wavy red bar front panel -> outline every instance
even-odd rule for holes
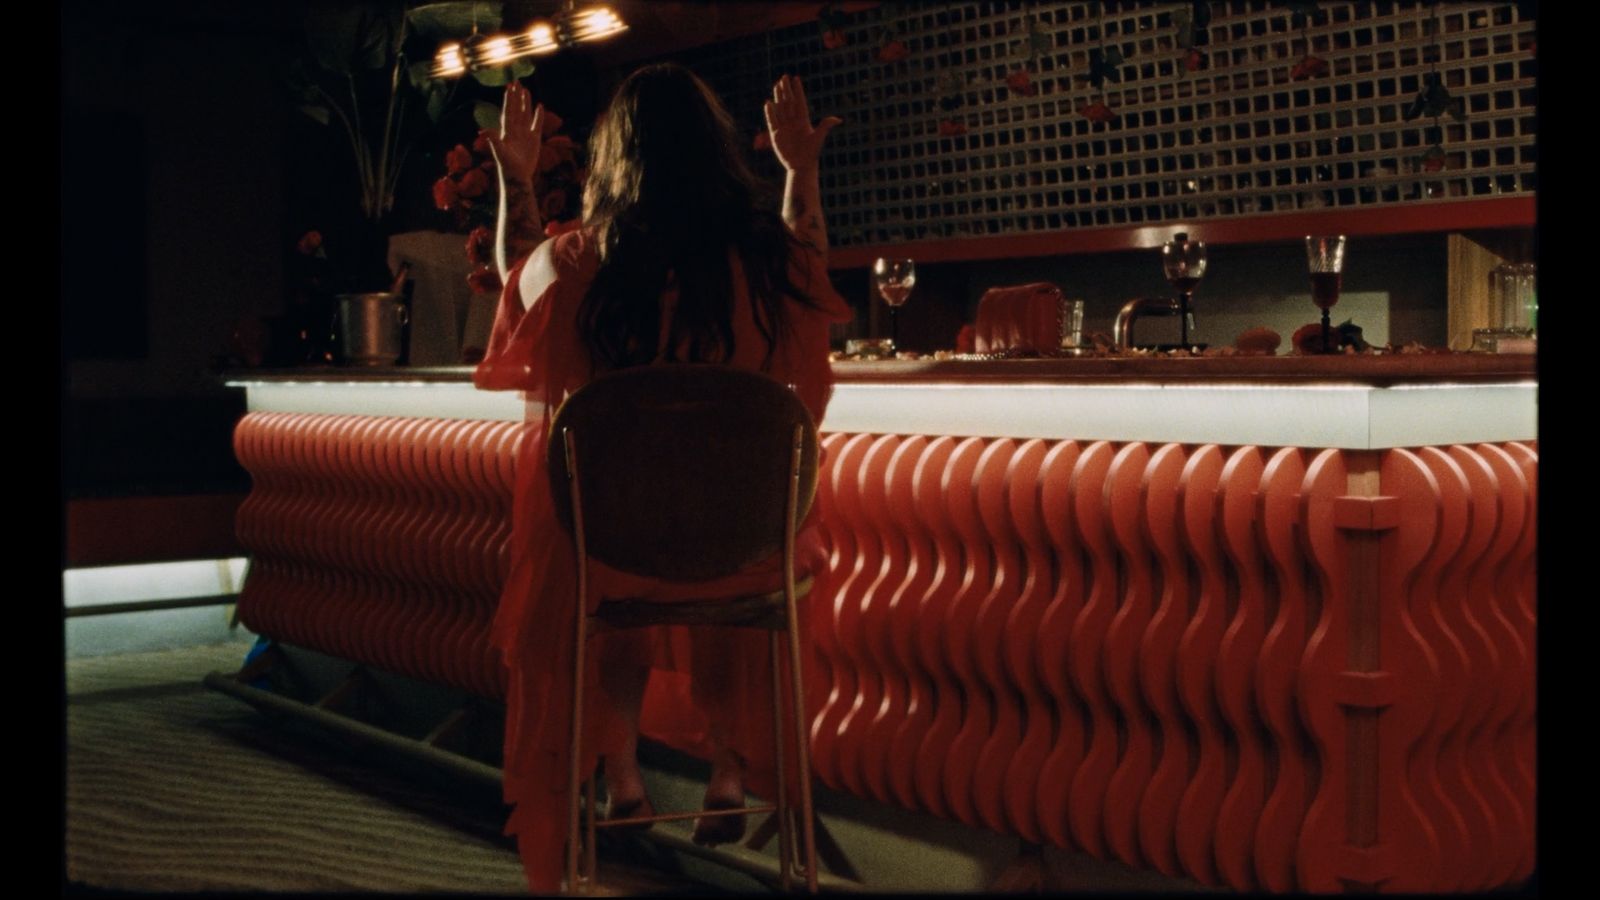
[[[238,539],[252,554],[251,570],[239,600],[240,620],[253,631],[322,652],[494,698],[503,697],[503,677],[487,637],[506,572],[514,465],[521,423],[252,412],[238,424],[234,437],[236,456],[252,476],[253,488],[235,520]]]
[[[833,593],[812,598],[808,686],[820,703],[810,731],[817,776],[834,790],[1216,886],[1265,891],[1469,891],[1518,883],[1534,870],[1536,446],[1519,442],[1376,451],[830,433],[818,488]],[[502,676],[486,639],[506,565],[519,423],[252,413],[236,429],[236,453],[255,483],[238,516],[238,537],[255,557],[239,610],[251,629],[284,641],[489,697],[503,697]]]
[[[824,473],[834,490],[825,509],[840,587],[815,623],[828,703],[813,731],[819,774],[838,789],[1051,845],[1239,890],[1472,890],[1512,884],[1530,874],[1533,849],[1533,488],[1536,452],[1524,443],[1363,452],[1289,448],[832,434]]]

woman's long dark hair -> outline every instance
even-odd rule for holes
[[[657,359],[661,334],[661,293],[675,286],[678,296],[665,353],[670,362],[727,362],[734,354],[733,299],[729,252],[736,252],[743,266],[756,322],[768,344],[763,366],[768,366],[785,328],[785,297],[814,306],[793,284],[788,269],[794,238],[770,205],[769,192],[751,171],[730,116],[708,86],[687,68],[668,63],[646,66],[630,75],[620,86],[590,140],[590,172],[584,192],[584,223],[597,231],[600,266],[579,311],[579,328],[597,371],[649,364]]]

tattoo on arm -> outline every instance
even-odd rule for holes
[[[543,224],[537,200],[529,186],[521,184],[506,185],[505,192],[507,207],[505,241],[509,259],[519,259],[534,248],[543,238]]]
[[[805,225],[805,230],[806,236],[819,246],[823,244],[826,239],[821,236],[824,234],[821,222],[816,215],[812,215],[807,218]]]
[[[825,223],[821,215],[821,204],[815,172],[798,173],[790,172],[785,184],[784,221],[798,241],[825,255],[827,251],[827,237]]]

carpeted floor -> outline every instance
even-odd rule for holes
[[[527,891],[511,841],[499,835],[505,812],[496,798],[369,764],[331,740],[269,719],[251,707],[202,687],[200,680],[209,670],[235,671],[242,660],[242,647],[233,644],[68,660],[67,667],[66,875],[70,885],[135,891],[345,891],[519,894]],[[679,893],[700,888],[631,862],[613,861],[600,873],[609,893]]]

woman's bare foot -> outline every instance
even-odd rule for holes
[[[745,807],[744,774],[743,760],[729,750],[717,754],[713,761],[713,771],[704,796],[703,809],[710,811],[741,809]],[[697,819],[693,835],[694,842],[703,846],[712,846],[740,841],[746,832],[746,815],[733,815]]]
[[[610,821],[653,815],[654,809],[648,798],[636,760],[626,756],[606,759],[606,784],[608,796],[608,808],[603,819]],[[641,823],[633,826],[622,826],[629,830],[650,828],[650,823]]]

